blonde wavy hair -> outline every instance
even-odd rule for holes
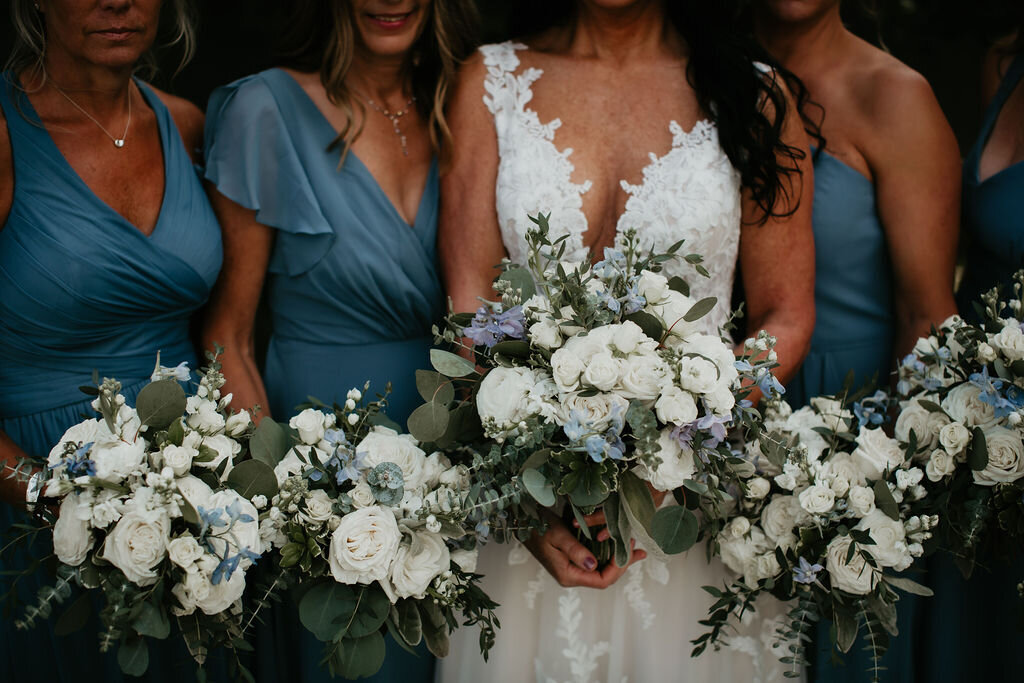
[[[44,66],[47,45],[44,14],[36,8],[36,0],[10,0],[11,19],[14,32],[14,43],[4,69],[16,74],[28,71],[31,77],[46,78]],[[182,54],[175,73],[179,72],[188,64],[195,52],[196,41],[191,0],[165,0],[163,14],[171,13],[171,30],[162,32],[170,34],[164,46],[177,46]],[[156,73],[156,58],[151,49],[139,63],[138,70],[148,77]]]
[[[341,148],[342,160],[361,132],[366,108],[345,81],[352,64],[357,38],[353,8],[350,0],[296,0],[281,41],[280,57],[285,65],[301,71],[317,72],[331,102],[345,113],[346,119],[336,139],[327,148]],[[432,0],[420,35],[413,45],[407,65],[412,92],[416,99],[417,110],[428,122],[432,149],[444,160],[451,141],[451,132],[445,116],[445,106],[459,67],[477,46],[478,17],[474,0]]]

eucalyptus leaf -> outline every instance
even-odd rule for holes
[[[701,318],[711,311],[717,302],[717,297],[707,297],[695,303],[683,317],[684,322],[693,322]]]
[[[668,284],[669,288],[686,296],[690,296],[690,286],[685,280],[677,276],[668,279]]]
[[[545,507],[550,507],[554,505],[556,501],[553,485],[538,469],[528,468],[522,474],[521,479],[526,490],[539,504]]]
[[[624,567],[628,564],[630,557],[629,541],[622,536],[619,517],[621,509],[621,505],[617,494],[613,493],[608,498],[603,507],[606,519],[608,531],[614,546],[614,555],[616,566]]]
[[[183,442],[185,434],[184,426],[184,422],[182,418],[178,418],[177,420],[173,420],[167,429],[167,438],[170,443],[177,446],[181,446]]]
[[[341,616],[335,618],[335,623],[343,626],[345,638],[361,638],[379,630],[386,620],[390,610],[390,602],[383,590],[376,586],[371,585],[358,588],[354,600],[354,613],[348,618]]]
[[[416,408],[409,417],[407,422],[408,430],[414,438],[422,442],[434,442],[445,436],[448,427],[450,416],[448,408],[443,404],[437,401],[431,401]]]
[[[178,626],[187,647],[195,662],[202,668],[207,658],[208,651],[203,637],[205,632],[199,619],[199,615],[194,614],[178,616]]]
[[[249,444],[250,453],[254,459],[263,462],[272,468],[281,462],[291,447],[289,436],[282,426],[269,417],[264,417],[254,431]]]
[[[56,622],[54,626],[54,634],[58,636],[65,636],[78,631],[84,627],[92,613],[90,596],[87,592],[83,592],[61,615]]]
[[[641,328],[645,335],[656,341],[660,342],[664,335],[664,327],[661,321],[655,316],[645,312],[640,311],[625,317],[625,320],[633,322]]]
[[[873,488],[876,506],[889,517],[895,521],[900,519],[898,506],[887,484],[883,479],[875,482]]]
[[[605,481],[603,468],[587,462],[575,474],[577,475],[575,485],[568,492],[569,497],[573,503],[581,507],[591,507],[601,504],[607,497],[610,492],[607,482]]]
[[[419,369],[415,372],[417,390],[424,401],[429,402],[435,401],[445,406],[449,405],[454,398],[454,386],[448,378],[437,372]]]
[[[151,637],[162,640],[168,637],[170,633],[170,621],[166,612],[150,602],[141,602],[139,613],[132,622],[132,627],[139,635]]]
[[[536,451],[528,457],[521,468],[521,472],[531,468],[535,469],[540,467],[546,463],[551,457],[553,451],[549,448],[544,448]]]
[[[354,679],[371,676],[379,671],[383,664],[386,652],[385,642],[381,633],[375,632],[366,636],[352,639],[347,638],[337,645],[331,661],[334,671],[345,679]]]
[[[521,291],[521,301],[525,302],[536,293],[536,288],[532,276],[528,270],[522,267],[514,266],[505,270],[497,279],[509,282],[513,288]]]
[[[505,340],[494,345],[491,350],[492,354],[506,356],[511,358],[524,359],[529,359],[531,352],[531,348],[528,342],[521,340]]]
[[[357,607],[357,593],[353,587],[330,580],[316,584],[303,595],[298,606],[300,621],[317,639],[326,642],[330,642],[343,635],[347,622],[353,617]]]
[[[683,507],[677,506],[667,506],[655,512],[651,522],[651,535],[665,553],[671,555],[678,554],[687,550],[696,543],[698,532],[698,522],[696,516],[690,511]]]
[[[975,426],[972,431],[972,438],[970,446],[968,450],[968,464],[973,471],[983,471],[988,465],[989,460],[987,442],[983,431],[980,427]]]
[[[133,637],[123,640],[118,650],[117,659],[121,670],[124,674],[132,676],[142,676],[148,668],[149,658],[148,647],[144,639],[140,637]]]
[[[184,390],[177,381],[168,379],[149,383],[139,392],[136,401],[136,410],[141,423],[155,430],[161,430],[167,428],[175,419],[179,418],[184,414],[186,407],[186,396]]]
[[[278,491],[278,485],[277,478],[272,467],[261,460],[246,460],[236,465],[229,473],[226,481],[227,485],[236,491],[245,498],[250,500],[257,495],[263,495],[270,501]]]
[[[448,377],[463,377],[472,374],[476,372],[475,366],[471,362],[460,356],[449,352],[438,349],[430,349],[430,358],[432,366],[440,373]]]
[[[917,399],[920,406],[929,412],[933,412],[946,413],[939,404],[929,400],[923,399]]]

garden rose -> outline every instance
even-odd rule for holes
[[[337,582],[349,584],[369,584],[376,580],[391,598],[394,594],[389,579],[391,566],[396,556],[401,536],[394,514],[390,510],[377,506],[371,506],[346,514],[332,535],[329,551],[329,561],[331,572]]]
[[[408,542],[403,542],[399,547],[392,567],[391,578],[396,594],[399,598],[413,598],[422,599],[434,578],[451,567],[449,551],[443,539],[437,534],[426,532],[414,532],[409,535]]]

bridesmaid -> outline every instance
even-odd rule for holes
[[[221,264],[221,241],[216,220],[193,168],[192,150],[201,147],[202,114],[191,104],[161,92],[131,76],[156,39],[162,0],[99,2],[92,0],[13,0],[10,5],[16,33],[11,60],[0,78],[0,455],[4,469],[16,467],[22,457],[44,458],[66,429],[94,411],[77,387],[90,384],[93,372],[119,379],[130,402],[151,375],[158,350],[165,365],[197,362],[189,334],[189,317],[206,301]],[[51,625],[20,632],[6,615],[0,626],[0,679],[8,681],[114,681],[122,678],[114,656],[99,654],[95,619],[86,629],[66,638],[55,638]],[[151,647],[150,679],[190,680],[194,666],[184,649]],[[24,484],[5,477],[0,508],[0,532],[19,519],[25,496]],[[177,22],[176,31],[188,54],[193,39],[182,1],[169,2]],[[41,572],[19,586],[19,596],[33,600],[37,589],[53,580]],[[21,569],[28,558],[4,558],[4,569]],[[0,592],[8,591],[10,578],[4,577]]]
[[[850,369],[854,371],[854,390],[875,377],[884,388],[898,356],[907,353],[928,328],[956,311],[952,291],[959,209],[959,154],[954,136],[926,80],[899,61],[850,33],[842,24],[839,0],[807,0],[798,4],[781,0],[758,0],[757,13],[758,36],[770,52],[805,83],[810,101],[804,113],[819,125],[824,147],[815,151],[815,195],[813,217],[816,258],[815,308],[817,314],[811,349],[799,373],[787,386],[787,398],[794,407],[804,406],[811,397],[839,392]],[[858,642],[844,658],[845,666],[833,665],[827,622],[819,628],[819,649],[812,673],[813,680],[830,682],[867,680],[868,657]],[[901,600],[900,636],[883,660],[885,681],[915,681],[913,599]]]
[[[343,404],[347,391],[369,380],[371,396],[393,382],[387,413],[401,425],[419,402],[413,371],[430,366],[431,325],[444,314],[444,300],[437,272],[435,243],[438,203],[438,157],[451,137],[442,109],[460,59],[471,51],[476,15],[471,0],[306,0],[296,3],[286,40],[285,66],[258,73],[215,91],[209,105],[206,176],[213,205],[223,227],[225,266],[214,294],[203,339],[225,345],[224,372],[237,401],[244,406],[262,406],[262,413],[285,421],[307,397]],[[293,609],[275,614],[274,627],[257,636],[260,680],[327,680],[326,671],[318,668],[322,646],[300,627]],[[390,642],[389,657],[376,680],[430,681],[434,660],[424,651],[416,658]],[[264,284],[273,331],[262,378],[252,344],[254,319]]]
[[[973,306],[983,293],[1000,284],[1010,294],[1013,273],[1024,266],[1024,114],[1024,45],[1019,28],[1024,22],[1024,9],[1016,5],[1018,33],[994,47],[985,60],[981,81],[983,99],[987,105],[978,139],[963,163],[963,228],[968,246],[963,280],[956,296],[960,314],[971,321],[979,318]],[[1011,671],[1024,671],[1024,635],[1021,630],[1024,616],[1016,586],[1024,576],[1024,549],[983,548],[971,579],[966,580],[948,557],[933,557],[928,568],[937,595],[925,603],[927,631],[921,640],[929,646],[920,658],[928,665],[924,680],[1007,680]]]

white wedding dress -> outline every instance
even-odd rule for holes
[[[637,683],[660,681],[781,682],[784,669],[772,644],[782,609],[770,599],[761,600],[757,617],[749,619],[722,649],[691,658],[691,641],[705,631],[699,624],[713,600],[700,586],[724,584],[727,572],[717,560],[709,565],[702,545],[663,564],[650,557],[631,567],[617,583],[605,590],[561,587],[521,544],[490,544],[482,550],[477,571],[485,576],[484,588],[501,606],[497,613],[502,625],[487,663],[480,655],[475,627],[459,629],[453,636],[451,655],[437,663],[439,682]],[[710,333],[727,320],[742,221],[740,177],[719,145],[716,126],[702,120],[688,133],[672,120],[673,147],[661,157],[651,154],[640,185],[620,184],[629,196],[616,230],[636,229],[643,247],[663,251],[680,239],[686,239],[682,253],[701,253],[711,278],[701,278],[682,259],[665,265],[667,274],[685,276],[695,297],[716,296],[722,304],[702,320]],[[487,69],[485,103],[494,116],[500,159],[497,177],[496,210],[505,247],[513,262],[526,262],[525,232],[533,225],[527,216],[550,212],[552,239],[568,234],[566,259],[582,260],[587,253],[582,241],[588,223],[580,207],[591,183],[572,184],[571,148],[560,151],[554,142],[560,119],[542,123],[529,105],[532,85],[543,73],[535,67],[518,72],[521,44],[504,43],[481,47]]]

